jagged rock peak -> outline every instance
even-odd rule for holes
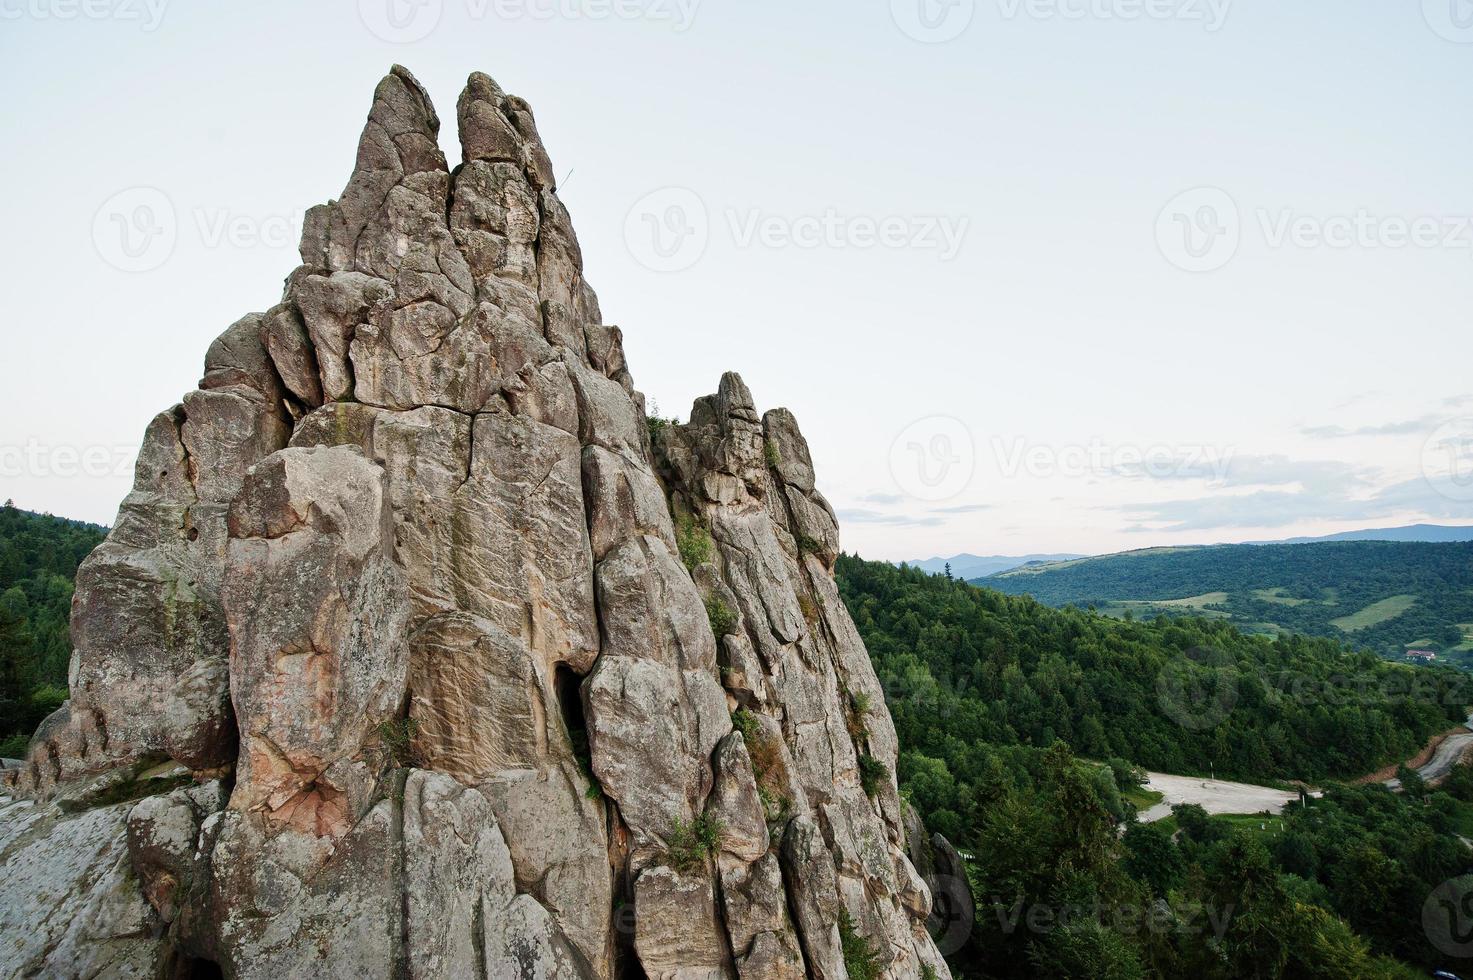
[[[397,65],[378,86],[344,193],[307,213],[298,267],[275,307],[237,321],[208,350],[202,383],[146,429],[133,486],[107,539],[78,571],[70,702],[42,725],[0,800],[0,925],[0,974],[182,974],[208,961],[228,976],[844,978],[844,921],[893,979],[948,973],[924,927],[931,900],[907,853],[907,825],[893,776],[897,745],[881,689],[832,579],[839,528],[814,482],[809,450],[790,412],[758,413],[750,390],[731,373],[675,427],[646,418],[616,327],[604,325],[530,108],[474,73],[456,105],[464,161],[452,173],[437,145],[439,120],[422,86]]]

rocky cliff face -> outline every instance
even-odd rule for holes
[[[646,419],[615,328],[604,325],[529,107],[476,73],[456,105],[464,161],[451,172],[438,146],[439,120],[419,82],[397,66],[379,85],[342,198],[308,213],[298,268],[277,307],[241,319],[210,346],[200,387],[151,423],[116,528],[80,570],[73,617],[72,701],[40,728],[0,807],[0,974],[73,976],[133,975],[506,977],[841,978],[865,944],[884,977],[948,973],[924,927],[931,896],[913,866],[893,775],[897,740],[871,667],[831,577],[839,536],[794,418],[781,408],[760,416],[742,380],[729,373],[681,426]]]

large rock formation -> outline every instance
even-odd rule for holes
[[[451,171],[438,145],[439,120],[419,82],[398,66],[378,85],[351,179],[339,200],[311,210],[282,303],[233,324],[208,350],[201,386],[151,423],[114,530],[78,573],[70,702],[41,727],[0,803],[0,975],[185,975],[217,966],[226,977],[845,978],[845,951],[864,943],[889,978],[948,975],[925,926],[931,895],[907,856],[907,829],[893,775],[897,739],[869,661],[832,581],[839,533],[793,416],[782,409],[759,415],[742,380],[729,373],[681,426],[647,419],[614,327],[604,325],[529,107],[476,73],[456,106],[464,162]]]

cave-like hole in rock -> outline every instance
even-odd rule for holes
[[[555,670],[554,683],[560,714],[569,737],[573,753],[585,775],[592,781],[591,755],[581,693],[581,677],[566,664],[559,664]]]
[[[178,971],[174,974],[176,980],[223,980],[223,973],[221,967],[216,963],[208,959],[187,957],[179,963]]]

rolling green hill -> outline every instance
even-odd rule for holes
[[[841,592],[868,647],[899,735],[901,791],[928,824],[965,850],[977,905],[974,929],[950,960],[958,974],[1004,978],[1037,977],[1303,977],[1408,978],[1444,962],[1422,928],[1422,907],[1432,888],[1468,867],[1470,851],[1455,836],[1473,816],[1473,770],[1459,769],[1447,792],[1394,794],[1380,784],[1354,788],[1328,784],[1324,799],[1309,800],[1283,814],[1209,818],[1200,807],[1178,807],[1167,827],[1134,823],[1132,806],[1147,803],[1134,764],[1178,773],[1215,773],[1255,782],[1357,775],[1417,751],[1426,737],[1461,719],[1473,677],[1456,669],[1396,664],[1323,638],[1248,636],[1220,619],[1185,617],[1121,621],[1077,609],[1058,609],[907,568],[841,556],[836,569]],[[1015,928],[1021,913],[1067,908],[1093,910],[1056,929]],[[1174,917],[1162,930],[1141,929],[1138,920],[1111,914],[1154,904]],[[1203,907],[1228,914],[1220,934],[1184,926],[1175,915],[1200,915]],[[1182,590],[1195,603],[1216,604],[1217,596]]]
[[[1437,543],[1349,541],[1302,544],[1239,545],[1152,549],[1017,569],[974,582],[1012,595],[1028,594],[1051,606],[1090,606],[1117,618],[1191,615],[1222,618],[1252,633],[1296,632],[1333,639],[1386,656],[1399,656],[1409,649],[1430,649],[1454,663],[1473,665],[1473,542]]]

